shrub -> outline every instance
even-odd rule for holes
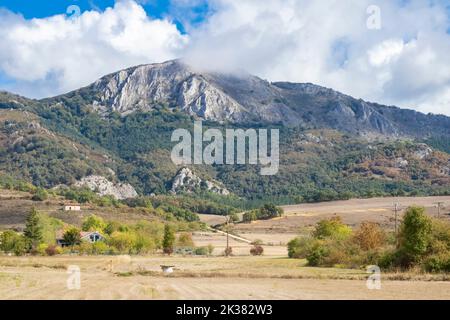
[[[354,242],[363,250],[371,250],[380,248],[385,242],[386,238],[385,234],[377,223],[367,222],[363,222],[355,233],[353,237]]]
[[[227,256],[231,256],[232,254],[232,247],[228,246],[230,247],[226,247],[224,251],[224,255]]]
[[[214,250],[214,246],[210,244],[208,244],[207,247],[207,252],[210,257],[212,255]]]
[[[133,247],[133,251],[138,254],[143,254],[155,251],[157,247],[155,242],[153,238],[149,236],[137,233],[136,235],[135,242]]]
[[[198,247],[194,249],[194,254],[197,255],[208,255],[209,252],[207,247]]]
[[[243,217],[243,221],[245,222],[249,222],[254,221],[258,219],[256,212],[252,210],[253,211],[251,211],[244,213]]]
[[[2,233],[0,239],[0,246],[1,250],[7,253],[12,252],[13,252],[15,243],[20,237],[17,233],[11,230],[7,230]]]
[[[186,232],[180,234],[177,241],[177,246],[180,247],[193,247],[195,246],[193,241],[192,236],[190,233],[186,233]]]
[[[37,253],[37,254],[42,255],[46,255],[46,250],[48,246],[48,244],[42,243],[38,245],[36,249]]]
[[[21,237],[17,239],[14,245],[13,251],[16,256],[20,256],[24,255],[27,251],[28,247],[26,239],[23,237]]]
[[[259,256],[263,254],[264,250],[262,246],[257,244],[255,244],[250,250],[250,254],[254,256]]]
[[[53,244],[50,245],[49,244],[45,250],[45,253],[49,256],[53,256],[61,253],[61,248]]]
[[[450,252],[445,252],[447,253],[443,253],[430,256],[426,258],[423,264],[423,267],[425,271],[430,272],[450,272]]]
[[[350,227],[342,223],[341,218],[339,217],[335,217],[333,218],[319,221],[314,230],[313,235],[315,238],[320,239],[332,238],[335,239],[346,239],[351,235],[352,231]]]
[[[136,242],[136,235],[132,233],[116,231],[110,236],[108,240],[108,244],[116,249],[117,249],[118,252],[123,253],[130,253],[133,249]]]
[[[325,256],[328,254],[327,248],[324,245],[323,241],[317,240],[312,243],[310,250],[308,250],[306,258],[308,262],[308,265],[313,266],[318,266],[323,265]]]
[[[27,249],[26,242],[23,236],[22,236],[11,230],[6,230],[8,231],[3,232],[0,238],[0,246],[1,250],[7,253],[13,253],[18,256],[25,254]]]
[[[35,201],[46,201],[44,200],[48,199],[48,194],[46,190],[42,188],[37,188],[33,196],[32,195],[32,200]]]
[[[298,237],[288,242],[288,256],[291,258],[295,258],[304,259],[306,258],[311,247],[312,242],[314,239],[307,237]]]
[[[238,213],[231,213],[229,216],[230,220],[235,223],[238,222],[240,221],[238,220],[240,220],[238,215],[236,214]]]

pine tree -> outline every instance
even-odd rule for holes
[[[164,232],[163,245],[163,252],[170,255],[172,252],[173,254],[173,250],[175,239],[175,235],[172,229],[167,223],[165,226]]]
[[[28,216],[26,220],[26,226],[24,231],[24,235],[27,243],[28,249],[35,249],[39,244],[42,240],[42,228],[39,222],[39,218],[37,210],[33,208]]]

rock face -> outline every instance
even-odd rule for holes
[[[172,108],[178,108],[190,114],[205,119],[222,122],[227,121],[237,123],[280,123],[287,125],[321,128],[330,128],[370,137],[383,135],[388,137],[441,135],[450,136],[450,117],[435,115],[426,115],[415,111],[384,106],[359,100],[333,90],[308,83],[303,84],[283,82],[270,83],[257,77],[247,74],[221,74],[196,70],[179,60],[174,60],[163,63],[137,66],[108,75],[89,86],[76,91],[77,96],[87,97],[85,103],[105,116],[114,111],[124,116],[135,111],[148,111],[159,105],[165,105]],[[61,103],[56,96],[56,102]]]
[[[227,189],[220,186],[215,182],[207,180],[203,180],[199,177],[194,174],[189,168],[181,168],[178,172],[174,178],[172,184],[171,192],[175,194],[183,191],[188,193],[193,192],[197,189],[203,189],[215,193],[222,195],[229,195],[230,193]]]
[[[119,184],[115,184],[105,178],[106,177],[92,175],[83,178],[74,185],[77,187],[86,187],[90,189],[98,194],[102,196],[110,195],[119,200],[138,197],[138,195],[134,188],[129,184],[125,184],[121,183]]]

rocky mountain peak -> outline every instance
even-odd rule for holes
[[[270,82],[245,73],[229,74],[203,71],[188,65],[181,60],[174,60],[162,63],[143,65],[130,68],[105,76],[91,85],[78,91],[80,96],[93,96],[85,103],[105,116],[112,112],[117,112],[124,116],[137,111],[149,111],[158,106],[164,105],[170,108],[177,108],[191,115],[204,119],[220,122],[245,123],[267,123],[310,128],[329,128],[369,137],[413,137],[435,135],[450,135],[450,118],[445,116],[427,115],[415,111],[390,107],[364,101],[338,92],[334,90],[309,83]]]

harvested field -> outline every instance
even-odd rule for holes
[[[266,257],[204,258],[186,257],[134,257],[129,261],[108,257],[82,257],[60,256],[58,257],[0,257],[0,299],[215,299],[219,300],[236,299],[450,299],[450,282],[442,281],[438,276],[429,279],[424,275],[411,275],[412,281],[389,280],[389,274],[382,281],[382,290],[369,290],[366,286],[366,275],[363,271],[342,269],[312,268],[304,267],[301,261]],[[81,286],[79,290],[68,290],[67,285],[68,276],[66,269],[70,265],[78,265],[81,270]],[[170,276],[163,276],[160,270],[160,264],[171,264],[176,266],[175,272]],[[110,270],[110,259],[114,260],[113,271]]]

